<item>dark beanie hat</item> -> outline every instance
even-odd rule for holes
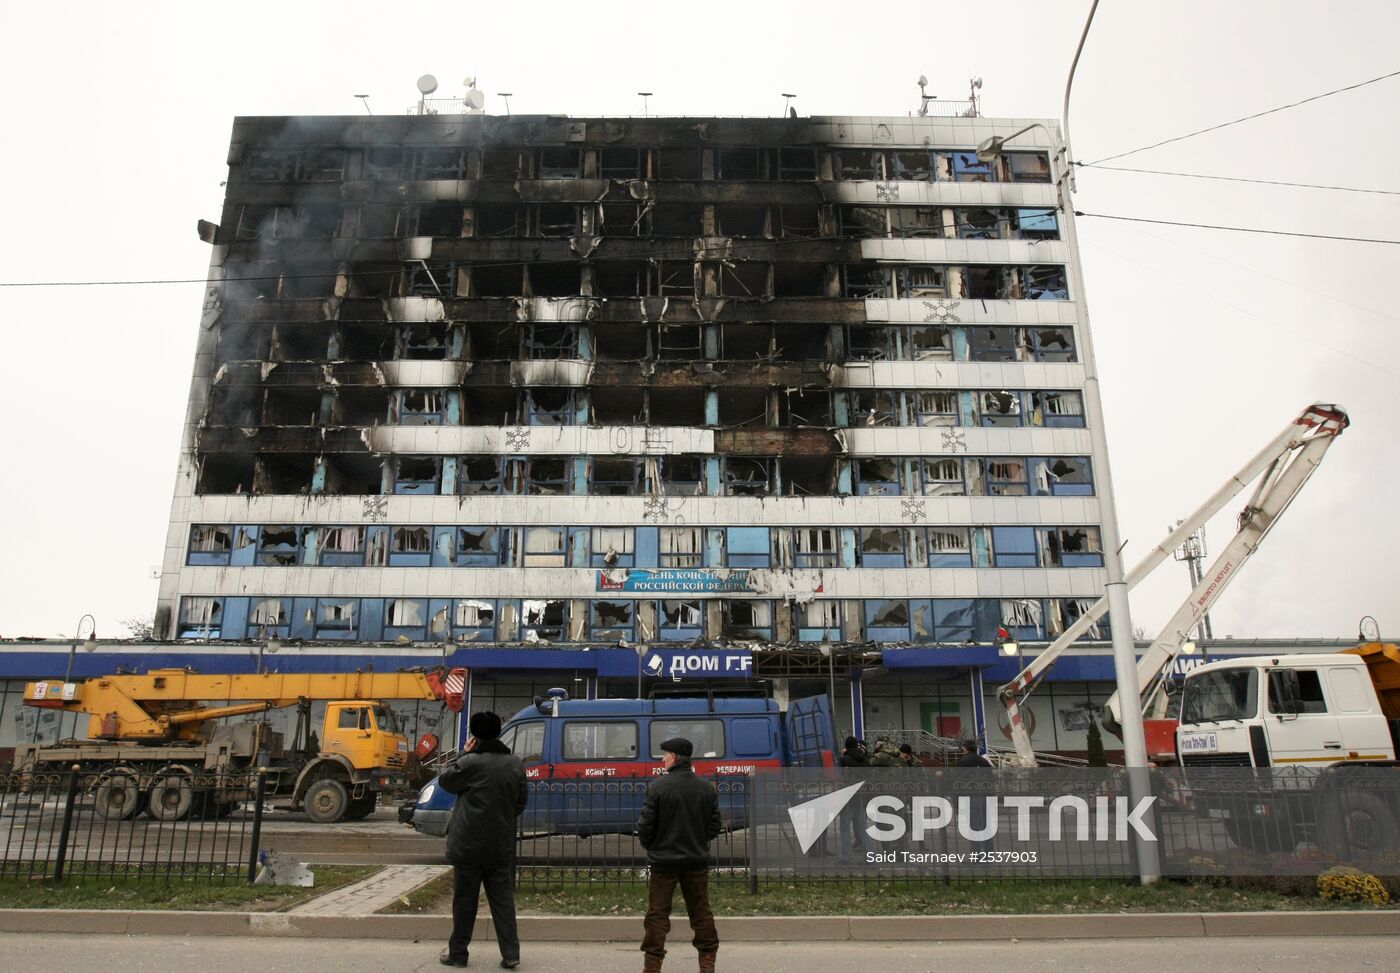
[[[898,748],[899,752],[907,754],[912,754],[912,748],[910,744],[906,743],[901,743]]]
[[[494,712],[485,711],[472,714],[469,721],[469,734],[481,742],[492,741],[498,739],[502,728],[501,718]]]
[[[854,736],[848,736],[844,743],[844,749],[854,749],[859,745],[860,741]]]
[[[660,745],[661,750],[675,754],[677,757],[689,759],[693,754],[693,745],[688,739],[681,737],[674,737],[663,741]]]

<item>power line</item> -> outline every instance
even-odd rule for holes
[[[1341,93],[1358,89],[1362,87],[1395,77],[1400,76],[1400,71],[1395,71],[1363,82],[1336,89],[1240,118],[1210,126],[1202,129],[1106,157],[1084,164],[1090,166],[1124,157],[1221,129],[1247,121],[1256,119]]]
[[[1183,222],[1090,213],[1076,211],[1075,216],[1119,221],[1243,232],[1259,234],[1339,241],[1400,245],[1400,240],[1317,234],[1294,231],[1271,230],[1262,228],[1220,225]]]
[[[1182,177],[1298,188],[1304,188],[1370,194],[1400,196],[1400,191],[1370,189],[1320,184],[1316,184],[1194,173],[1089,164],[1074,163],[1082,168],[1094,168],[1100,170]]]

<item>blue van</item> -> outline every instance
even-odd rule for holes
[[[826,695],[791,701],[785,714],[771,698],[669,697],[641,700],[570,700],[562,690],[553,692],[515,715],[503,727],[501,742],[524,761],[531,796],[522,820],[523,831],[533,834],[587,834],[632,832],[649,780],[663,772],[659,743],[680,735],[694,743],[693,764],[697,773],[721,782],[726,827],[743,827],[745,779],[770,768],[834,766],[836,751],[830,701]],[[423,787],[413,805],[401,808],[400,819],[426,835],[444,836],[455,799],[434,780]]]

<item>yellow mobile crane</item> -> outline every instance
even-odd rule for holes
[[[144,674],[119,674],[75,682],[35,682],[25,685],[24,705],[90,714],[88,739],[17,747],[14,764],[18,770],[68,770],[74,765],[101,776],[94,795],[97,814],[108,819],[128,819],[143,810],[155,820],[180,820],[193,812],[225,814],[248,793],[247,772],[267,766],[267,794],[291,796],[293,809],[303,809],[314,822],[362,818],[373,811],[380,791],[394,791],[407,785],[409,744],[385,700],[444,701],[452,712],[461,712],[466,670],[424,670],[387,673],[271,673],[247,675],[202,674],[182,669],[156,669]],[[218,724],[223,718],[297,706],[298,711],[292,748],[264,721]],[[313,702],[327,703],[320,741],[311,730],[310,711]]]

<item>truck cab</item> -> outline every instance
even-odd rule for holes
[[[772,698],[677,697],[640,700],[568,700],[566,693],[552,693],[514,715],[503,727],[501,742],[524,762],[526,775],[533,787],[522,825],[530,832],[618,833],[632,830],[648,780],[664,772],[659,744],[670,737],[684,736],[695,745],[692,763],[697,774],[711,778],[744,778],[764,770],[790,766],[833,766],[835,753],[830,704],[827,696],[792,701],[784,714]],[[455,799],[433,780],[422,789],[415,804],[401,808],[400,818],[422,833],[444,836]],[[543,788],[534,783],[588,781],[616,782],[615,794],[609,800],[590,802],[588,788]]]

